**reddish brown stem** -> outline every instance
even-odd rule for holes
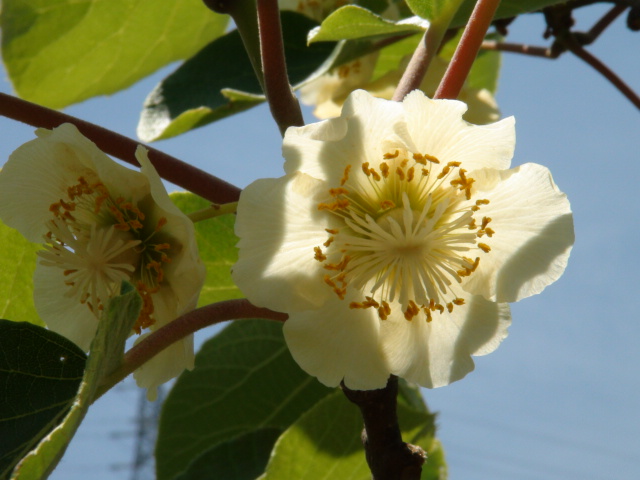
[[[135,156],[135,149],[141,143],[102,127],[66,114],[0,92],[0,115],[37,127],[52,129],[64,123],[72,123],[78,128],[80,132],[96,144],[100,150],[135,166],[139,166]],[[149,153],[149,158],[161,177],[214,203],[226,203],[238,201],[240,193],[240,189],[229,183],[165,153],[147,146]]]
[[[237,319],[256,318],[269,319],[279,321],[284,321],[288,318],[287,314],[272,311],[268,309],[254,306],[246,299],[221,301],[192,311],[180,317],[152,333],[142,341],[130,349],[124,356],[122,364],[113,372],[108,375],[99,389],[96,399],[135,370],[173,343],[203,328],[225,321]]]
[[[601,61],[586,50],[576,43],[568,43],[567,48],[574,54],[591,66],[602,75],[620,91],[636,108],[640,109],[640,97],[614,72],[610,69]]]
[[[304,125],[303,115],[298,101],[289,83],[285,58],[279,10],[277,0],[257,0],[257,6],[260,46],[265,93],[272,115],[278,126],[283,137],[288,126],[300,126]]]
[[[452,59],[438,88],[434,96],[437,99],[455,99],[459,94],[467,77],[500,2],[500,0],[478,0]]]

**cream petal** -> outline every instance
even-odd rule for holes
[[[147,389],[147,396],[148,400],[153,401],[157,398],[157,387],[170,380],[178,376],[186,369],[191,370],[194,365],[194,357],[193,336],[190,335],[172,344],[144,364],[134,372],[134,377],[138,386]],[[143,334],[136,340],[136,344],[143,340],[148,334]]]
[[[172,294],[176,296],[177,302],[176,310],[181,311],[194,308],[205,280],[206,269],[199,255],[193,222],[172,203],[160,178],[147,156],[147,150],[140,145],[136,152],[136,157],[141,165],[141,170],[148,180],[150,192],[155,204],[152,212],[147,213],[151,217],[146,220],[153,224],[163,217],[168,221],[161,231],[172,238],[179,244],[177,253],[172,254],[172,261],[164,266],[165,276],[165,281],[170,287]]]
[[[479,267],[464,284],[465,290],[473,294],[481,295],[490,300],[500,302],[513,302],[541,292],[545,287],[558,279],[565,270],[574,240],[573,219],[568,200],[555,184],[548,169],[536,164],[526,164],[508,171],[485,170],[471,174],[475,180],[477,198],[488,198],[491,202],[480,209],[477,216],[481,218],[486,216],[492,219],[490,226],[495,232],[492,238],[484,237],[480,240],[490,246],[490,253],[478,252],[481,259]]]
[[[331,187],[338,186],[348,164],[353,166],[352,174],[360,174],[361,163],[381,161],[383,155],[393,148],[404,147],[404,143],[397,133],[398,125],[402,123],[402,109],[399,103],[375,98],[365,91],[357,90],[348,97],[342,110],[341,117],[295,129],[291,128],[287,130],[283,143],[283,154],[285,158],[285,173],[301,171],[315,178],[326,180]]]
[[[0,216],[6,224],[19,230],[28,240],[39,243],[47,230],[44,223],[52,218],[49,208],[51,204],[67,197],[67,188],[76,183],[80,175],[94,175],[84,160],[84,153],[64,141],[60,141],[60,137],[68,137],[70,128],[76,128],[66,123],[52,132],[39,130],[38,133],[42,136],[24,144],[14,151],[0,172]]]
[[[193,336],[190,335],[172,344],[143,365],[134,372],[134,377],[139,387],[147,389],[147,398],[155,401],[158,386],[178,376],[186,369],[193,370],[195,357],[193,343]],[[168,324],[182,314],[195,308],[197,299],[183,311],[178,311],[178,299],[169,288],[163,287],[160,291],[152,296],[155,310],[154,315],[156,322],[150,329],[154,331]],[[149,334],[145,333],[138,338],[135,343],[139,342]]]
[[[380,345],[379,332],[380,320],[374,310],[354,310],[348,308],[350,299],[340,300],[333,296],[321,309],[300,312],[290,315],[283,328],[285,339],[293,357],[303,370],[316,377],[322,383],[330,387],[336,387],[343,380],[347,387],[356,390],[368,390],[382,388],[386,385],[390,372]]]
[[[387,320],[381,322],[381,336],[384,350],[392,373],[429,389],[447,385],[462,378],[474,369],[474,363],[470,355],[484,355],[494,350],[507,335],[507,329],[510,323],[509,305],[491,302],[479,296],[470,296],[466,294],[466,305],[456,306],[451,313],[446,311],[442,314],[434,312],[432,322],[427,322],[422,315],[408,322],[396,309]]]
[[[489,125],[477,126],[468,123],[461,119],[467,108],[464,103],[454,100],[431,100],[420,91],[416,90],[407,95],[402,104],[406,113],[406,124],[413,144],[411,148],[416,152],[436,156],[443,164],[458,160],[467,171],[483,168],[505,169],[509,167],[515,147],[515,119],[510,117]]]
[[[37,312],[45,322],[48,328],[74,342],[84,351],[88,351],[98,326],[98,320],[85,304],[81,304],[78,299],[65,297],[70,287],[64,284],[65,279],[62,269],[48,266],[44,266],[38,263],[34,273],[34,301]]]
[[[232,269],[232,276],[236,284],[255,305],[285,312],[292,312],[319,307],[333,292],[323,283],[324,270],[320,262],[314,259],[314,247],[322,245],[329,237],[324,228],[333,228],[334,217],[318,211],[318,203],[326,200],[326,184],[301,172],[278,179],[261,179],[251,184],[242,192],[238,209],[235,230],[238,237],[239,259]]]

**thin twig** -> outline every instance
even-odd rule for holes
[[[490,40],[483,42],[481,46],[482,49],[508,52],[552,59],[555,58],[552,54],[550,49],[546,47],[533,46],[522,44],[518,44],[506,42],[501,42]]]
[[[135,157],[135,152],[139,142],[94,124],[60,112],[0,92],[0,115],[22,122],[35,127],[52,129],[64,123],[73,123],[81,133],[95,143],[100,150],[135,166],[140,166]],[[239,199],[240,189],[206,172],[167,154],[153,148],[146,146],[149,151],[149,158],[161,177],[212,202],[219,203],[235,202]]]
[[[277,0],[257,0],[258,23],[260,40],[260,46],[265,93],[272,115],[278,126],[283,137],[287,128],[291,126],[303,126],[304,122],[300,105],[289,83],[285,59],[279,9]]]
[[[591,42],[595,41],[602,32],[620,15],[629,7],[625,5],[618,4],[612,8],[599,20],[594,25],[587,34]]]
[[[133,347],[125,354],[121,365],[104,379],[96,395],[95,400],[153,357],[175,342],[206,327],[225,321],[237,319],[256,318],[269,319],[279,321],[284,321],[288,318],[287,314],[272,311],[268,309],[254,306],[245,299],[225,301],[208,305],[190,312],[180,317],[152,333],[142,341]]]
[[[608,80],[613,85],[632,103],[640,110],[640,97],[614,72],[601,61],[578,44],[574,42],[570,42],[566,44],[568,49],[578,57],[591,66]]]

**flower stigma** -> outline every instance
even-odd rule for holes
[[[487,198],[474,199],[473,179],[462,166],[461,162],[447,162],[426,153],[417,153],[397,149],[384,154],[378,162],[363,162],[360,171],[348,164],[339,185],[328,191],[329,199],[318,204],[318,210],[324,211],[338,219],[336,227],[327,229],[328,239],[323,245],[314,247],[314,257],[328,271],[323,280],[342,301],[346,298],[348,286],[362,292],[363,300],[349,303],[351,309],[375,308],[381,320],[389,318],[393,302],[399,302],[406,320],[410,321],[422,313],[427,322],[432,322],[434,313],[452,312],[455,307],[465,303],[464,299],[457,296],[455,285],[462,283],[477,270],[482,255],[492,251],[488,243],[495,232],[489,225],[493,219],[479,214],[481,207],[490,203]]]
[[[44,250],[38,252],[42,265],[62,269],[68,291],[63,295],[85,305],[98,319],[108,299],[117,294],[123,281],[129,281],[134,284],[143,301],[141,312],[133,328],[138,333],[155,323],[152,294],[157,292],[164,281],[164,265],[171,262],[170,254],[176,248],[161,230],[168,220],[164,216],[152,222],[144,213],[146,197],[136,204],[122,197],[113,197],[105,185],[98,180],[92,181],[80,176],[77,184],[67,187],[67,197],[50,205],[51,219],[46,223],[48,231],[44,236]]]

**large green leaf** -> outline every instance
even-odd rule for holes
[[[161,416],[156,451],[157,476],[159,480],[172,480],[202,454],[218,445],[260,428],[287,428],[304,412],[331,391],[303,372],[293,360],[284,342],[280,323],[262,320],[244,320],[234,322],[204,345],[196,357],[195,369],[182,374],[167,399]]]
[[[138,136],[144,141],[152,141],[172,137],[252,107],[265,100],[239,34],[235,30],[212,42],[161,82],[149,95],[145,102],[137,130]],[[292,12],[282,12],[282,24],[285,53],[290,81],[294,85],[303,81],[322,64],[333,51],[333,44],[322,44],[306,47],[306,34],[316,23],[302,15]]]
[[[95,337],[92,343],[84,374],[77,396],[64,420],[48,435],[18,464],[13,473],[12,480],[34,480],[44,478],[50,474],[61,458],[87,412],[101,379],[117,365],[123,356],[124,342],[130,333],[142,306],[142,301],[136,290],[129,284],[123,284],[122,294],[110,300],[101,317]]]
[[[263,473],[267,465],[271,452],[276,441],[282,432],[282,429],[269,428],[255,430],[231,440],[221,443],[204,453],[190,464],[186,471],[179,475],[175,480],[196,480],[213,479],[236,480],[254,480]]]
[[[0,320],[0,479],[7,479],[17,462],[37,444],[39,440],[59,423],[75,397],[81,381],[86,361],[86,355],[73,343],[60,335],[30,323]]]
[[[29,242],[16,230],[8,227],[0,221],[0,242],[3,252],[0,258],[0,317],[29,322],[38,325],[44,325],[36,312],[33,300],[33,282],[32,278],[36,263],[36,252],[39,247]]]
[[[9,76],[18,94],[25,99],[54,108],[59,108],[98,95],[110,94],[127,87],[161,67],[173,61],[189,57],[209,42],[223,33],[229,17],[216,14],[206,8],[201,0],[34,0],[3,0],[0,21],[2,32],[2,52]]]
[[[416,22],[396,22],[388,20],[364,8],[353,5],[347,5],[335,11],[325,19],[320,27],[310,32],[308,39],[309,43],[315,42],[348,40],[385,35],[397,35],[424,31],[428,24]]]
[[[205,283],[200,295],[199,305],[202,306],[228,299],[241,298],[242,294],[232,281],[230,273],[232,265],[237,261],[237,250],[235,246],[238,240],[234,233],[235,216],[230,214],[194,223],[195,225],[196,237],[200,256],[206,267],[206,276]],[[194,194],[185,192],[177,192],[170,195],[173,202],[185,213],[191,213],[211,206],[211,203]]]
[[[361,441],[362,420],[358,408],[349,402],[339,390],[319,402],[285,431],[277,443],[266,471],[260,480],[303,479],[308,480],[367,480],[371,478],[371,474],[367,466]],[[404,441],[424,448],[428,455],[428,468],[423,469],[422,480],[441,480],[445,478],[446,470],[439,442],[434,440],[434,416],[426,412],[411,408],[403,402],[398,403],[398,417]]]

